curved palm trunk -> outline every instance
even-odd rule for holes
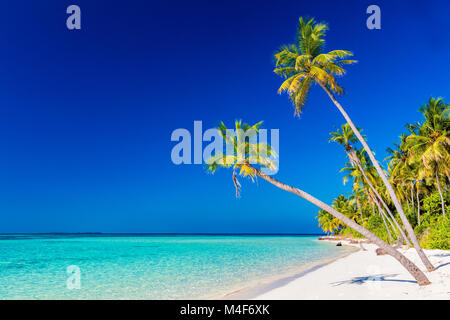
[[[386,210],[389,215],[394,222],[397,228],[400,233],[401,238],[403,238],[407,245],[410,246],[411,244],[406,235],[403,231],[401,227],[398,223],[387,205],[384,201],[381,196],[369,180],[362,167],[358,162],[357,164],[366,182],[369,186],[369,187],[376,196]],[[395,230],[395,228],[392,229]]]
[[[408,220],[398,199],[394,191],[392,186],[387,178],[378,162],[375,158],[373,153],[364,139],[344,109],[336,99],[330,89],[324,84],[320,81],[316,81],[325,91],[344,117],[348,123],[369,156],[376,170],[380,176],[383,181],[397,210],[411,240],[419,256],[426,267],[428,271],[434,271],[435,269],[425,254],[420,246],[417,238],[411,225]]]
[[[440,183],[437,171],[436,169],[436,178],[437,186],[441,200],[442,212],[444,216],[446,215],[445,208],[445,204],[442,193],[440,186]]]
[[[366,229],[333,208],[303,191],[283,183],[265,174],[256,168],[252,167],[256,175],[269,182],[279,188],[297,195],[314,204],[340,220],[345,224],[351,228],[362,234],[397,260],[415,278],[420,286],[428,285],[430,282],[422,271],[411,261],[402,254],[382,240],[377,237]]]

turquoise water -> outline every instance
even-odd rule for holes
[[[312,236],[130,236],[66,235],[0,235],[0,299],[187,299],[206,298],[233,291],[265,278],[281,275],[307,265],[345,254],[349,249],[318,241]],[[67,266],[76,265],[80,271],[80,289],[68,289],[67,282],[68,277]]]

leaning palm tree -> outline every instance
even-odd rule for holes
[[[341,76],[345,74],[344,66],[357,62],[346,58],[352,56],[352,52],[344,50],[335,50],[324,53],[325,42],[324,37],[328,28],[325,23],[318,23],[313,19],[306,21],[300,17],[298,26],[296,44],[284,46],[275,54],[276,64],[274,72],[285,79],[279,89],[279,93],[286,92],[288,93],[295,107],[295,114],[301,113],[306,103],[307,96],[312,84],[316,83],[324,90],[341,113],[364,148],[369,156],[377,172],[381,178],[414,245],[422,261],[430,272],[435,270],[420,246],[417,238],[389,181],[365,140],[343,107],[336,99],[335,94],[343,94],[343,88],[337,83],[336,76]]]
[[[236,171],[240,175],[251,178],[253,180],[259,177],[279,188],[297,195],[312,203],[341,221],[344,224],[360,233],[384,250],[402,264],[421,286],[431,284],[424,273],[411,261],[391,246],[370,232],[342,213],[307,193],[299,189],[286,184],[275,179],[262,171],[265,169],[271,170],[275,169],[275,159],[276,155],[269,145],[260,143],[252,143],[246,140],[242,134],[240,128],[253,128],[257,133],[261,123],[253,126],[244,125],[239,121],[235,122],[236,132],[227,129],[223,122],[218,128],[221,135],[227,144],[226,152],[217,154],[206,160],[206,165],[209,171],[213,173],[220,167],[233,168],[233,179],[236,189],[240,189],[241,185],[237,180]]]

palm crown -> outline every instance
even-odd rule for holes
[[[359,158],[357,152],[359,151],[352,146],[357,143],[358,140],[353,131],[348,123],[341,125],[341,129],[338,129],[334,132],[330,133],[331,137],[329,139],[330,142],[336,142],[344,147],[348,157],[350,161],[351,166],[357,168],[362,165],[361,161]],[[358,130],[360,132],[363,130],[359,127]]]
[[[206,160],[207,170],[213,173],[219,168],[233,168],[233,179],[236,189],[236,195],[239,196],[240,184],[236,177],[236,170],[238,169],[240,175],[253,179],[256,175],[253,165],[272,170],[276,170],[275,160],[277,156],[275,152],[271,146],[265,143],[255,142],[254,136],[257,135],[262,124],[262,121],[251,126],[238,119],[235,123],[235,130],[228,129],[222,121],[217,128],[227,146],[225,153],[218,153]]]
[[[306,102],[307,96],[312,83],[317,82],[321,83],[337,94],[343,93],[343,89],[337,82],[335,76],[342,76],[345,72],[344,65],[355,63],[355,60],[348,60],[343,58],[353,55],[352,52],[344,50],[334,50],[327,53],[323,53],[325,41],[324,37],[328,28],[325,23],[318,23],[313,19],[306,21],[301,17],[299,21],[297,32],[297,40],[296,44],[292,44],[281,47],[279,51],[275,54],[276,64],[275,73],[286,79],[279,88],[278,92],[281,93],[286,91],[289,95],[295,107],[295,114],[300,114]]]
[[[406,138],[405,145],[410,152],[411,156],[409,160],[409,164],[419,164],[419,178],[441,173],[450,178],[450,156],[449,149],[450,145],[449,130],[449,119],[445,112],[447,105],[445,105],[442,99],[438,99],[430,98],[428,104],[422,107],[420,111],[425,117],[424,123],[412,134]]]

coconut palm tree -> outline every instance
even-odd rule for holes
[[[438,99],[430,98],[427,104],[419,110],[425,117],[424,123],[412,134],[406,138],[406,146],[409,150],[411,155],[409,162],[418,165],[418,180],[426,178],[435,180],[436,185],[441,199],[442,212],[445,217],[445,204],[441,188],[441,181],[442,177],[450,179],[450,156],[449,119],[445,112],[447,107],[441,98]]]
[[[233,180],[236,186],[237,178],[235,174],[238,170],[240,175],[247,177],[253,180],[257,177],[261,178],[281,189],[299,196],[312,203],[341,221],[344,224],[360,233],[384,250],[402,264],[417,281],[419,285],[426,285],[430,283],[424,273],[412,262],[391,246],[370,232],[342,213],[307,193],[299,189],[286,184],[278,180],[263,172],[261,169],[266,169],[273,170],[275,165],[274,157],[276,156],[268,144],[252,143],[242,138],[239,133],[233,135],[233,131],[227,129],[223,123],[217,128],[227,144],[231,143],[232,148],[226,148],[227,151],[230,150],[232,154],[226,153],[217,154],[206,160],[206,165],[209,171],[213,173],[220,167],[233,168]],[[256,128],[256,133],[259,129],[260,123],[253,126],[244,125],[239,121],[235,122],[236,132],[239,132],[238,128]],[[239,181],[238,186],[240,187]]]
[[[378,174],[381,178],[410,237],[422,261],[430,272],[435,270],[420,246],[418,240],[388,179],[365,140],[345,110],[334,95],[343,93],[343,88],[337,83],[336,76],[341,76],[345,74],[344,66],[357,62],[346,58],[352,56],[352,52],[345,50],[335,50],[324,53],[325,42],[324,37],[328,28],[325,23],[317,23],[314,19],[306,20],[299,18],[296,43],[282,47],[275,55],[276,65],[274,72],[285,79],[277,92],[287,92],[295,107],[295,114],[300,114],[305,106],[308,93],[312,84],[316,83],[324,90],[343,116],[368,154]]]

